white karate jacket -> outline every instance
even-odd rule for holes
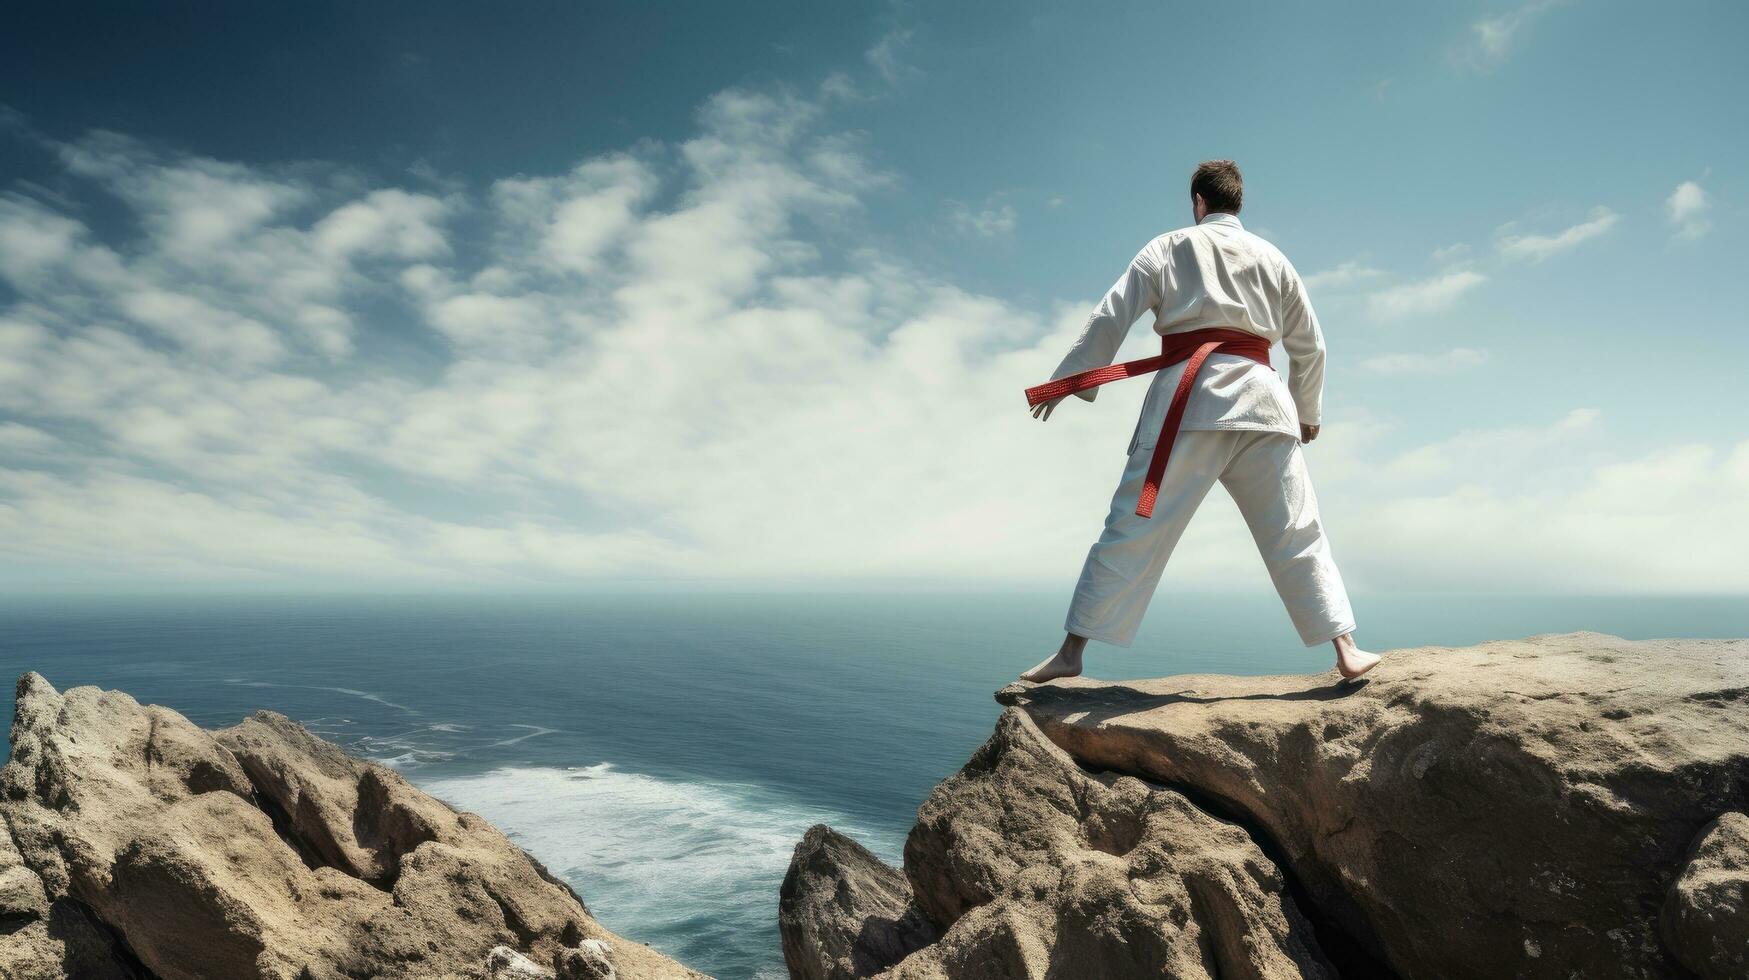
[[[1322,332],[1299,275],[1277,247],[1244,229],[1236,215],[1212,212],[1197,224],[1160,235],[1143,247],[1089,317],[1082,334],[1048,381],[1110,364],[1132,325],[1145,309],[1155,312],[1153,330],[1161,335],[1215,327],[1249,331],[1281,345],[1289,357],[1290,379],[1245,357],[1217,352],[1208,358],[1189,400],[1180,430],[1243,429],[1283,432],[1298,439],[1301,423],[1320,425],[1325,349]],[[1184,366],[1181,362],[1155,373],[1128,451],[1153,447]],[[1099,388],[1076,393],[1093,402]]]

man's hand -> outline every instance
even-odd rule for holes
[[[1059,396],[1058,398],[1052,399],[1037,405],[1032,408],[1032,413],[1033,417],[1038,418],[1042,421],[1047,420],[1056,406],[1067,396]]]
[[[1300,424],[1302,443],[1309,443],[1317,437],[1320,431],[1320,425],[1312,425]]]

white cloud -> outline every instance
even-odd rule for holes
[[[1456,56],[1460,63],[1479,71],[1491,70],[1504,62],[1529,23],[1550,8],[1557,5],[1561,0],[1540,0],[1503,13],[1474,22],[1465,43],[1458,48]]]
[[[396,189],[374,191],[363,199],[344,205],[317,222],[313,229],[317,247],[338,257],[359,254],[384,255],[409,259],[429,258],[447,252],[448,245],[439,226],[446,213],[444,202],[426,195],[412,194]]]
[[[1688,180],[1678,185],[1667,200],[1666,204],[1669,221],[1675,226],[1678,237],[1691,239],[1700,237],[1710,230],[1711,225],[1707,215],[1710,208],[1710,200],[1706,192],[1696,181]]]
[[[1487,280],[1482,274],[1469,270],[1448,271],[1432,278],[1389,287],[1369,296],[1369,311],[1378,319],[1397,319],[1440,312],[1450,308],[1459,296]]]
[[[236,224],[197,268],[190,236],[149,234],[113,253],[71,215],[16,199],[0,219],[0,241],[39,242],[4,266],[22,297],[0,320],[0,416],[57,420],[82,436],[89,464],[72,472],[21,473],[5,487],[0,532],[43,561],[224,578],[323,574],[498,581],[566,575],[900,574],[955,524],[951,500],[977,510],[978,470],[1020,466],[1034,430],[986,410],[1044,371],[1082,317],[1068,307],[1049,318],[955,289],[889,256],[859,248],[825,273],[817,245],[794,237],[794,222],[853,212],[877,179],[841,134],[816,134],[817,106],[786,93],[737,90],[718,95],[700,111],[701,130],[657,170],[661,152],[593,158],[563,177],[504,180],[481,200],[436,201],[391,186],[337,201],[318,178],[296,188],[303,205]],[[331,342],[388,304],[448,352],[437,373]],[[241,183],[268,179],[115,141],[85,174],[107,189],[161,186],[161,170],[214,172]],[[444,237],[444,216],[468,208],[485,229],[463,259]],[[466,520],[422,513],[422,486],[471,500]],[[174,201],[129,192],[122,197],[167,227],[182,227]],[[821,545],[881,513],[880,540],[837,551]],[[1025,552],[1064,534],[1040,513],[1037,540],[1007,545]],[[295,356],[304,342],[344,360],[333,368]],[[843,494],[847,485],[888,498],[905,485],[902,507]],[[651,209],[656,185],[677,184],[673,207]],[[869,413],[869,400],[907,389],[911,397]],[[983,561],[964,551],[946,557],[970,573]],[[1091,416],[1050,432],[1100,427]],[[103,511],[105,520],[78,523],[82,511]]]
[[[1330,503],[1328,521],[1351,588],[1524,590],[1590,592],[1731,593],[1749,590],[1749,567],[1740,558],[1749,543],[1749,526],[1741,520],[1740,503],[1749,493],[1749,440],[1721,448],[1699,443],[1679,444],[1637,456],[1612,453],[1609,434],[1594,411],[1576,410],[1546,426],[1474,431],[1351,471],[1319,494]],[[1362,481],[1380,485],[1375,500],[1355,492]]]
[[[0,422],[0,453],[11,452],[39,452],[49,450],[57,445],[57,439],[40,429],[14,422]]]
[[[482,193],[365,186],[312,167],[295,173],[186,158],[114,138],[68,150],[68,168],[130,207],[141,234],[101,240],[72,207],[15,196],[0,199],[0,269],[17,297],[0,315],[0,531],[8,586],[266,583],[276,587],[513,586],[612,581],[1063,580],[1097,534],[1145,384],[1119,385],[1094,406],[1067,407],[1043,426],[1026,415],[1020,389],[1047,376],[1082,325],[1094,295],[1039,310],[963,289],[894,253],[803,237],[817,224],[853,220],[883,186],[853,140],[823,132],[819,104],[781,90],[724,92],[704,107],[691,140],[591,158],[558,175],[506,178]],[[1460,433],[1419,448],[1387,448],[1366,419],[1332,419],[1313,451],[1345,573],[1366,584],[1597,582],[1599,588],[1746,588],[1741,523],[1722,509],[1749,484],[1749,448],[1688,447],[1638,458],[1618,453],[1583,411],[1544,427]],[[1216,502],[1173,561],[1186,582],[1262,584],[1241,522]],[[191,171],[244,189],[269,185],[268,205],[227,224],[179,212],[199,203],[155,192]],[[1372,296],[1378,311],[1399,316],[1444,308],[1482,276],[1454,271]],[[1691,526],[1659,517],[1646,497],[1694,510]],[[1456,351],[1393,367],[1457,367],[1469,356]]]
[[[894,29],[884,34],[865,53],[865,59],[888,85],[895,85],[909,77],[921,75],[921,70],[906,60],[906,53],[912,42],[913,32],[907,29]]]
[[[1518,427],[1464,431],[1444,440],[1427,443],[1402,453],[1378,468],[1380,478],[1404,481],[1424,481],[1441,480],[1462,474],[1474,461],[1486,459],[1496,470],[1516,464],[1536,468],[1535,456],[1569,443],[1576,435],[1598,431],[1601,413],[1593,408],[1573,409],[1554,422],[1540,427]]]
[[[1478,366],[1487,362],[1489,355],[1485,350],[1470,348],[1455,348],[1449,351],[1434,353],[1392,353],[1373,356],[1361,362],[1363,368],[1375,373],[1396,375],[1435,374],[1449,374]]]
[[[211,306],[197,298],[158,288],[144,288],[119,297],[120,308],[131,318],[180,343],[183,348],[194,354],[250,362],[262,362],[276,359],[284,350],[277,335],[265,325],[253,319]]]
[[[1503,226],[1497,244],[1502,255],[1511,258],[1520,258],[1538,262],[1605,234],[1619,221],[1619,215],[1606,207],[1600,206],[1592,209],[1588,220],[1553,235],[1517,235],[1508,233],[1511,226]]]
[[[1449,264],[1469,253],[1470,247],[1467,243],[1460,242],[1435,249],[1432,253],[1433,262],[1443,265]]]
[[[0,276],[15,284],[32,284],[46,272],[68,259],[84,230],[79,222],[50,212],[30,199],[8,195],[0,198]]]
[[[1010,204],[989,202],[975,211],[958,201],[949,203],[949,219],[953,227],[960,233],[980,237],[1004,237],[1013,233],[1017,226],[1017,212]]]
[[[355,178],[334,168],[306,164],[293,168],[251,168],[235,163],[168,153],[119,134],[97,133],[56,147],[69,175],[88,179],[130,208],[145,234],[117,249],[98,242],[76,215],[14,194],[0,200],[0,276],[40,303],[43,316],[71,323],[130,321],[149,328],[193,356],[262,363],[307,352],[338,360],[351,350],[355,320],[349,308],[364,295],[383,290],[374,262],[446,256],[450,249],[442,226],[453,210],[448,201],[398,188],[382,188],[354,198]]]
[[[239,243],[247,234],[269,220],[309,200],[311,188],[301,180],[266,174],[237,163],[191,157],[167,160],[146,145],[121,134],[100,131],[61,147],[61,155],[70,172],[99,179],[134,207],[147,224],[159,248],[178,259],[196,261]]]
[[[819,97],[823,103],[858,101],[863,96],[850,72],[835,71],[830,73],[823,79],[818,88]]]
[[[1307,287],[1315,289],[1341,289],[1374,279],[1384,274],[1382,270],[1364,264],[1358,261],[1351,260],[1342,262],[1334,268],[1315,273],[1304,277],[1304,282]]]
[[[659,176],[644,162],[627,154],[586,161],[562,177],[510,178],[498,181],[491,187],[495,206],[507,225],[513,241],[534,246],[529,257],[551,270],[586,276],[597,271],[604,253],[632,230],[638,212],[659,187]]]

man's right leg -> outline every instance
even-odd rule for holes
[[[1317,500],[1299,440],[1284,434],[1260,432],[1246,434],[1236,449],[1221,480],[1248,524],[1279,594],[1303,642],[1309,647],[1328,642],[1335,644],[1338,670],[1347,678],[1362,675],[1379,661],[1378,656],[1359,649],[1354,640],[1355,619],[1343,579],[1335,564],[1319,513]]]
[[[1057,653],[1021,676],[1025,679],[1046,680],[1080,673],[1081,651],[1088,638],[1123,647],[1130,646],[1171,553],[1195,510],[1224,470],[1235,445],[1237,432],[1191,430],[1178,433],[1151,519],[1134,513],[1154,448],[1138,446],[1127,461],[1121,481],[1113,497],[1102,534],[1088,552],[1065,622],[1066,639]]]

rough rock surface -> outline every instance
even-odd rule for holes
[[[605,941],[587,938],[576,947],[563,949],[555,957],[556,980],[616,980],[617,973],[612,963],[612,949]]]
[[[1322,978],[1335,977],[1278,871],[1243,828],[1205,813],[1179,793],[1128,776],[1090,775],[1042,736],[1025,713],[1005,711],[993,735],[958,774],[942,783],[925,803],[905,848],[905,872],[914,894],[903,895],[892,880],[897,874],[819,827],[799,847],[779,910],[790,964],[795,977],[983,978],[1036,977]],[[897,944],[883,943],[883,958],[857,956],[865,947],[845,942],[874,933],[891,935],[893,919],[920,913],[944,931],[932,944],[926,926],[905,932],[915,951],[894,963]],[[804,961],[807,948],[816,949],[814,965]],[[859,916],[868,926],[860,935],[854,927]],[[834,849],[848,858],[833,864]]]
[[[1709,980],[1749,977],[1749,815],[1735,812],[1724,814],[1701,830],[1688,859],[1668,896],[1664,908],[1665,939],[1681,963]]]
[[[1079,679],[1004,688],[996,698],[1008,707],[994,739],[925,803],[905,851],[912,902],[946,933],[883,975],[894,977],[1179,977],[1216,975],[1209,958],[1227,937],[1247,937],[1231,948],[1270,959],[1246,973],[1219,961],[1219,976],[1314,976],[1320,948],[1344,975],[1423,979],[1749,977],[1749,816],[1749,641],[1632,641],[1588,632],[1451,648],[1393,650],[1372,676],[1355,683],[1317,675],[1261,677],[1187,675],[1121,683]],[[818,908],[834,883],[849,900],[830,934],[851,936],[866,866],[849,860],[836,871],[816,859],[808,875]],[[1086,773],[1054,766],[1022,737],[1021,716]],[[1228,885],[1222,900],[1207,898],[1207,880]],[[891,917],[892,903],[867,905],[868,915]],[[1315,923],[1315,940],[1298,924],[1296,908]]]
[[[935,926],[914,904],[910,885],[904,874],[888,866],[861,845],[823,825],[815,825],[799,843],[780,891],[779,922],[786,961],[795,980],[845,980],[873,975],[938,938]]]
[[[26,978],[162,978],[454,980],[522,976],[530,962],[542,977],[582,943],[627,980],[702,976],[598,926],[577,896],[486,822],[429,797],[386,768],[355,760],[281,716],[264,712],[224,732],[206,733],[170,709],[140,705],[123,693],[76,687],[62,695],[37,674],[19,681],[10,759],[0,776],[0,961],[0,976]]]
[[[37,874],[28,867],[9,834],[0,832],[0,976],[10,980],[57,980],[66,976],[96,980],[132,980],[138,975],[117,948],[106,928],[96,921],[82,904],[70,899],[51,900]]]
[[[997,700],[1022,707],[1051,739],[1089,768],[1130,773],[1183,788],[1271,840],[1313,905],[1398,974],[1415,978],[1575,977],[1685,977],[1659,927],[1661,910],[1701,828],[1749,801],[1749,641],[1630,641],[1591,632],[1471,646],[1393,651],[1370,678],[1354,685],[1310,677],[1182,676],[1131,682],[1072,681],[1005,688]]]

